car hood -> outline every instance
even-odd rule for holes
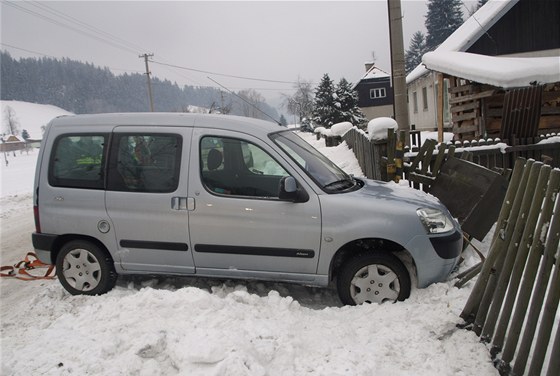
[[[373,198],[394,201],[402,203],[405,202],[418,207],[429,207],[440,208],[444,205],[437,198],[424,192],[405,186],[401,186],[395,183],[391,182],[388,183],[366,179],[359,179],[365,183],[362,188],[351,193],[351,195],[360,196],[364,198]]]

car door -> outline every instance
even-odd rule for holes
[[[204,274],[238,276],[264,276],[268,273],[293,273],[295,279],[301,279],[301,275],[315,275],[319,256],[321,235],[321,218],[318,198],[278,153],[269,145],[251,135],[223,130],[195,129],[193,133],[190,169],[189,196],[194,202],[194,210],[189,212],[190,235],[194,250],[193,254],[198,273]],[[298,203],[283,201],[278,198],[279,179],[288,175],[295,176],[300,187],[310,192],[308,201]]]
[[[146,127],[118,126],[113,133],[109,158],[108,181],[106,196],[106,209],[115,231],[118,258],[124,270],[137,272],[194,273],[194,264],[189,240],[187,202],[186,200],[189,147],[192,128],[182,127]]]

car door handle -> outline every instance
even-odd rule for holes
[[[193,211],[195,208],[195,202],[194,198],[190,197],[172,197],[171,204],[171,208],[174,210],[186,210]]]

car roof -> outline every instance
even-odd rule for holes
[[[195,127],[226,129],[240,131],[256,135],[261,135],[288,129],[275,123],[263,120],[245,117],[229,115],[212,114],[172,113],[146,112],[144,113],[113,113],[78,115],[67,115],[58,117],[52,120],[51,125],[55,127],[80,126],[104,126],[108,125],[123,126],[142,126]]]

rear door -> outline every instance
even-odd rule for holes
[[[275,150],[257,138],[246,134],[224,130],[211,130],[195,128],[193,135],[190,169],[189,197],[195,202],[194,210],[190,211],[190,230],[197,273],[204,273],[253,277],[282,274],[286,279],[286,273],[301,274],[294,279],[302,279],[302,274],[315,275],[319,255],[321,235],[321,218],[318,197]],[[289,175],[294,176],[302,188],[309,192],[309,201],[300,203],[283,201],[278,198],[279,179]]]
[[[192,128],[182,127],[145,127],[119,126],[113,132],[109,160],[108,185],[106,195],[106,209],[115,230],[117,249],[117,258],[123,269],[137,272],[194,273],[193,259],[189,242],[187,200],[186,201],[189,147]]]

